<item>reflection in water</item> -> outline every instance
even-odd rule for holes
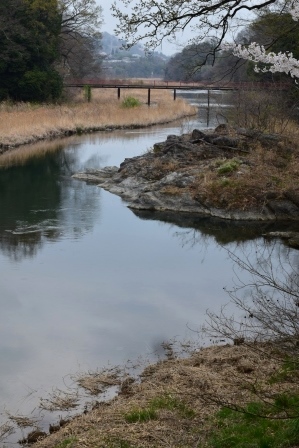
[[[190,337],[189,327],[195,329],[204,321],[207,308],[217,309],[229,299],[222,288],[231,284],[233,273],[232,264],[222,246],[237,244],[234,250],[246,249],[250,238],[253,244],[263,245],[263,239],[256,239],[263,231],[273,230],[265,223],[236,223],[187,215],[176,215],[169,213],[131,212],[119,198],[91,185],[71,179],[71,173],[85,168],[120,164],[124,158],[139,155],[158,141],[164,140],[168,134],[178,134],[184,127],[184,122],[142,130],[107,132],[69,139],[61,151],[53,142],[40,158],[36,151],[17,161],[16,152],[0,173],[0,311],[0,402],[13,412],[28,413],[36,406],[41,396],[46,396],[52,387],[64,387],[62,378],[70,373],[96,369],[109,363],[116,364],[153,351],[159,342],[175,337],[182,339]],[[187,121],[188,126],[201,128],[195,118],[192,125]],[[28,393],[32,402],[21,399]],[[5,163],[0,156],[0,165]],[[202,261],[202,247],[205,251]]]
[[[182,231],[176,231],[175,235],[179,237],[183,245],[193,246],[203,242],[204,237],[213,237],[216,242],[221,245],[225,245],[234,242],[244,242],[255,239],[266,233],[276,231],[298,231],[298,223],[289,221],[287,222],[239,221],[233,221],[210,217],[197,215],[193,215],[189,213],[178,213],[170,211],[161,212],[157,211],[153,212],[145,210],[133,210],[132,208],[133,213],[140,218],[144,220],[155,220],[170,223],[178,227],[187,229]]]
[[[3,253],[12,258],[19,261],[24,258],[35,256],[44,244],[45,240],[56,241],[63,237],[78,238],[92,229],[94,220],[98,218],[100,190],[95,188],[89,188],[83,183],[70,181],[69,177],[80,165],[75,151],[71,148],[67,151],[62,151],[60,146],[57,151],[49,152],[42,157],[35,157],[27,160],[26,164],[22,166],[10,166],[1,170],[0,181],[0,196],[2,212],[0,216],[0,248]]]

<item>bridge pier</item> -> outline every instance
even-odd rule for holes
[[[176,89],[174,89],[174,102],[176,99],[176,93],[177,95]]]
[[[117,92],[118,96],[118,100],[120,100],[120,87],[118,87]]]
[[[209,126],[210,118],[210,89],[208,89],[208,93],[207,104],[208,104],[207,111],[207,126]]]
[[[148,88],[148,98],[147,105],[150,106],[151,98],[151,90],[152,89]]]

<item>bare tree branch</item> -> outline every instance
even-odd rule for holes
[[[214,0],[210,1],[206,0],[202,1],[192,0],[165,0],[161,3],[154,0],[138,0],[132,8],[130,0],[118,0],[123,4],[123,8],[119,7],[115,1],[112,7],[113,15],[119,20],[119,24],[117,28],[117,33],[123,35],[129,46],[131,46],[143,39],[147,39],[146,46],[149,48],[154,48],[161,44],[164,39],[170,37],[174,37],[175,33],[184,31],[189,25],[193,25],[198,33],[196,40],[198,42],[207,37],[217,37],[219,46],[238,19],[243,18],[250,12],[259,11],[270,7],[282,11],[285,7],[285,2],[281,3],[276,0],[257,0],[250,4],[245,0]],[[131,8],[131,12],[123,12]]]

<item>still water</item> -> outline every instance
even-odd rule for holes
[[[230,300],[222,287],[231,286],[234,275],[232,263],[227,254],[227,248],[237,251],[263,244],[260,226],[231,223],[199,217],[180,217],[171,214],[133,213],[120,198],[92,185],[72,179],[70,174],[88,167],[100,167],[120,164],[124,158],[141,154],[168,135],[205,127],[204,120],[195,117],[180,122],[136,131],[129,130],[105,132],[48,143],[40,143],[49,150],[41,158],[33,154],[26,159],[11,166],[3,166],[0,171],[0,307],[0,413],[6,409],[14,413],[27,413],[37,406],[39,397],[45,397],[52,387],[64,387],[66,377],[79,371],[90,371],[108,364],[115,364],[153,353],[163,341],[173,338],[183,339],[195,336],[190,328],[195,330],[204,322],[206,309],[217,309]]]

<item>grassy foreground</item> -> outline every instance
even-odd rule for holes
[[[74,93],[74,100],[60,105],[35,105],[24,103],[13,105],[6,103],[0,104],[0,148],[4,149],[45,139],[80,133],[125,127],[140,127],[167,122],[196,113],[196,109],[179,98],[174,102],[171,92],[154,89],[151,93],[151,107],[147,107],[147,90],[137,90],[121,89],[121,100],[117,99],[116,89],[93,89],[91,103],[87,102],[81,90]],[[126,99],[133,96],[137,100],[137,104],[132,104]]]
[[[296,386],[299,374],[290,368],[288,363],[278,365],[274,352],[272,360],[268,349],[258,349],[254,346],[236,346],[227,345],[212,347],[195,352],[187,358],[181,359],[172,356],[168,359],[146,367],[141,376],[141,381],[133,381],[128,377],[121,382],[119,396],[107,403],[96,402],[91,410],[73,420],[57,432],[33,445],[39,448],[149,448],[166,447],[189,448],[201,447],[206,448],[295,448],[299,443],[299,421],[298,416],[288,420],[287,415],[298,414],[299,397]],[[96,375],[91,375],[89,379],[85,378],[82,383],[90,393],[95,392]],[[245,408],[245,414],[221,407],[224,403],[232,402]],[[99,382],[109,382],[109,377],[102,374],[97,377]],[[116,378],[112,374],[110,381]],[[259,399],[259,395],[265,398]]]

